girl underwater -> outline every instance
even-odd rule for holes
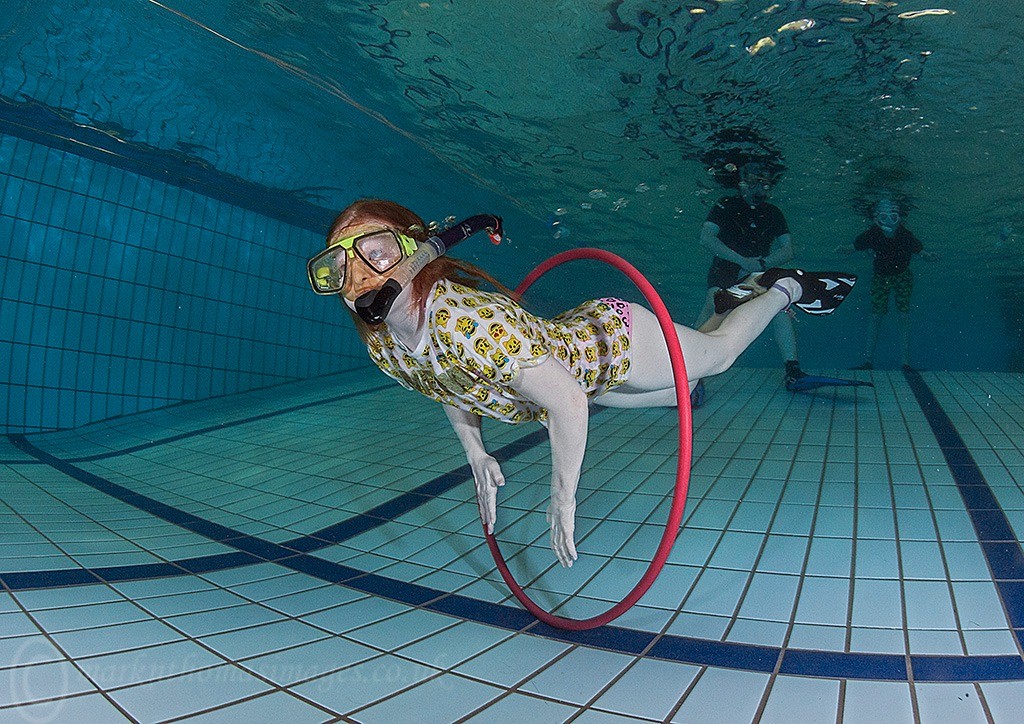
[[[675,406],[674,379],[665,338],[654,314],[639,304],[611,298],[592,300],[547,320],[524,311],[513,294],[484,271],[454,258],[424,253],[425,247],[439,243],[418,215],[395,202],[363,198],[339,213],[327,237],[327,249],[310,260],[308,270],[314,292],[341,295],[376,366],[403,386],[441,402],[472,469],[481,520],[491,534],[496,521],[497,489],[506,483],[498,461],[486,452],[481,433],[482,416],[513,424],[536,420],[545,425],[550,439],[552,468],[548,519],[551,549],[566,568],[578,557],[574,542],[575,496],[586,446],[590,403],[613,407]],[[675,324],[692,387],[702,378],[724,372],[779,313],[793,304],[814,315],[833,312],[853,287],[855,276],[838,273],[819,274],[774,268],[755,275],[716,296],[715,315],[700,331]],[[480,291],[482,281],[491,284],[497,291]]]

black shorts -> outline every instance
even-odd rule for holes
[[[707,284],[708,288],[727,288],[732,286],[738,282],[746,276],[739,265],[717,257],[713,261],[707,275]]]

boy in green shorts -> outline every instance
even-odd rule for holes
[[[854,244],[837,247],[836,252],[849,254],[855,251],[869,250],[874,254],[873,275],[871,286],[872,312],[866,351],[865,361],[853,369],[873,370],[873,359],[883,317],[887,314],[890,294],[894,297],[899,322],[902,365],[905,370],[912,369],[909,358],[909,314],[914,278],[909,262],[915,253],[930,262],[939,260],[939,255],[924,250],[922,244],[901,222],[900,209],[894,201],[884,197],[875,206],[873,217],[874,224],[855,239]]]

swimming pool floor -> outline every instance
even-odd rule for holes
[[[777,370],[737,369],[711,381],[709,402],[695,414],[694,461],[685,523],[662,575],[638,605],[608,627],[578,635],[550,629],[523,611],[500,580],[482,536],[464,456],[439,407],[372,372],[334,376],[120,418],[72,431],[0,439],[0,720],[61,721],[580,721],[816,722],[1017,721],[1024,702],[1024,429],[1024,376],[1005,374],[874,372],[872,387],[788,394]],[[541,427],[485,424],[485,437],[509,480],[499,497],[498,538],[514,573],[541,605],[572,617],[592,616],[623,596],[642,575],[662,533],[675,477],[676,411],[594,409],[577,514],[578,560],[572,569],[559,569],[547,544],[548,448]]]

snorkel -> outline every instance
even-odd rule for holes
[[[418,243],[416,251],[397,266],[382,287],[362,293],[354,302],[356,314],[367,324],[376,325],[385,321],[396,299],[424,267],[458,244],[481,231],[486,231],[492,242],[496,244],[500,243],[503,231],[501,218],[490,214],[480,214],[468,218]]]

